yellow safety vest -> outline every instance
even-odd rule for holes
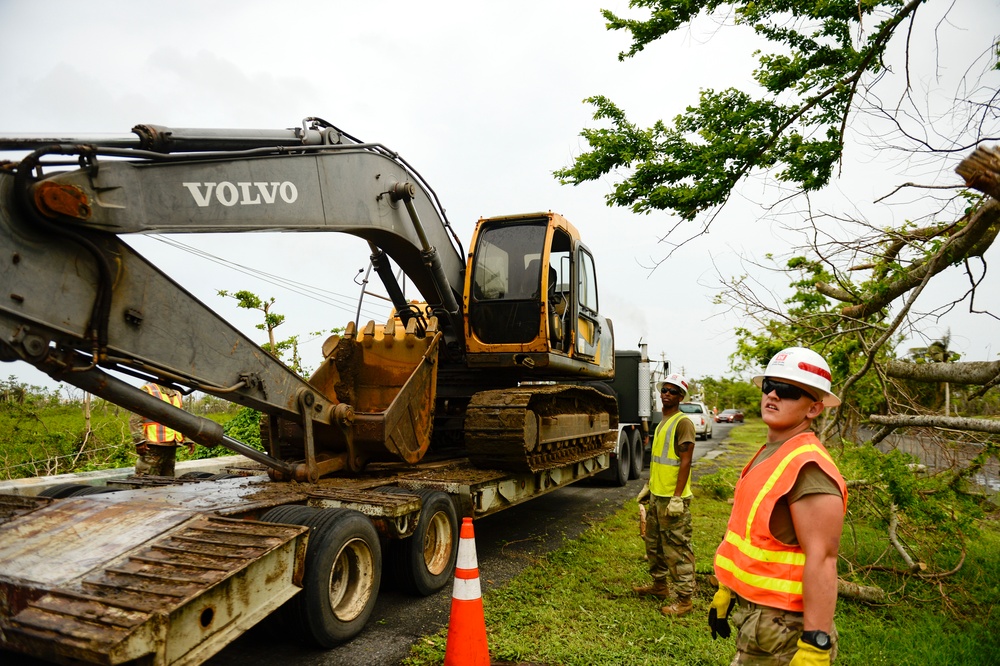
[[[175,443],[180,444],[183,440],[182,434],[168,427],[150,420],[144,420],[142,430],[145,440],[151,443],[164,444]],[[143,391],[166,402],[178,408],[182,408],[182,397],[178,394],[169,395],[161,391],[156,384],[147,384],[141,387]]]
[[[687,416],[682,412],[678,412],[659,424],[655,432],[651,453],[650,476],[649,486],[651,494],[663,497],[673,496],[675,491],[680,469],[680,460],[675,451],[675,434],[678,423]],[[690,484],[690,473],[681,496],[686,498],[692,496]]]

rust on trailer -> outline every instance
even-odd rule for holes
[[[30,496],[0,495],[0,524],[5,523],[19,516],[36,510],[53,502],[54,500],[46,497]]]

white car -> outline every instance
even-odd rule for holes
[[[682,402],[679,406],[680,411],[686,415],[692,422],[695,428],[696,435],[696,439],[712,439],[712,435],[713,419],[704,404],[699,402]]]

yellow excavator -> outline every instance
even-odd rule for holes
[[[483,468],[536,471],[612,449],[616,442],[617,412],[614,400],[584,384],[614,376],[614,346],[611,322],[599,313],[595,262],[576,229],[560,215],[547,212],[480,219],[466,255],[432,189],[408,163],[381,144],[361,142],[318,117],[287,130],[181,129],[139,124],[129,135],[106,137],[12,137],[0,140],[0,149],[27,153],[0,168],[0,276],[10,296],[0,302],[0,359],[27,361],[52,376],[183,432],[205,446],[223,445],[267,465],[276,479],[314,480],[333,473],[358,473],[373,461],[419,462],[426,456],[466,456]],[[324,344],[324,362],[311,379],[298,377],[124,243],[120,236],[139,233],[234,233],[255,231],[342,232],[367,240],[372,264],[395,307],[388,323],[352,323]],[[224,436],[219,426],[151,397],[105,369],[189,391],[202,391],[261,411],[265,453]],[[389,260],[396,264],[421,293],[419,303],[406,299]]]

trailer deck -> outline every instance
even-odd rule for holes
[[[421,492],[440,491],[451,497],[460,515],[485,516],[607,469],[609,455],[604,453],[597,457],[534,473],[515,474],[474,468],[466,459],[434,462],[413,466],[374,466],[370,474],[352,478],[327,478],[313,484],[273,481],[262,474],[209,480],[140,477],[109,480],[108,487],[118,491],[62,499],[0,495],[0,647],[58,663],[120,664],[133,661],[154,666],[197,664],[203,662],[298,593],[302,588],[310,528],[256,520],[271,508],[293,505],[330,509],[352,509],[368,516],[384,536],[396,541],[413,535],[422,506]]]

